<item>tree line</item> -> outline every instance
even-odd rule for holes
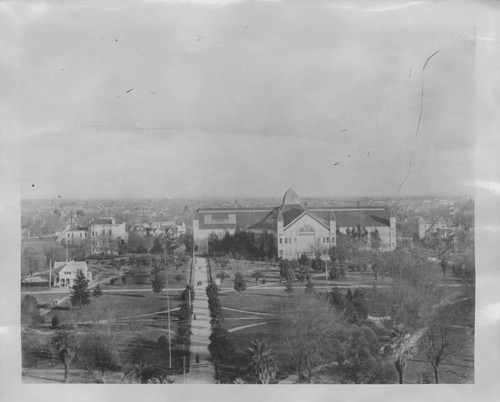
[[[257,234],[252,231],[241,230],[237,229],[233,235],[227,231],[221,240],[217,235],[213,233],[209,235],[208,244],[209,254],[230,254],[237,259],[244,258],[250,260],[271,260],[277,258],[277,250],[276,237],[271,233],[265,232]]]

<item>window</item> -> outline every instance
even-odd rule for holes
[[[282,244],[282,238],[280,238],[279,241],[280,244]]]
[[[285,238],[285,244],[287,244],[287,238]]]

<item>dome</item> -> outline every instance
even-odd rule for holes
[[[301,199],[295,191],[295,190],[291,188],[286,191],[286,192],[283,198],[283,205],[302,205]]]

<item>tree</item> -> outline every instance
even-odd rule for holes
[[[315,368],[332,357],[332,351],[330,347],[332,334],[340,323],[340,319],[333,309],[323,301],[313,296],[303,294],[289,300],[280,313],[280,341],[286,349],[288,358],[301,382],[311,383],[313,376],[313,372]]]
[[[136,232],[133,231],[129,233],[127,242],[129,250],[134,253],[137,253],[145,251],[145,244],[144,237],[140,235]]]
[[[186,285],[185,289],[181,294],[181,300],[184,301],[189,301],[189,300],[193,303],[195,294],[194,293],[194,288],[190,285]]]
[[[295,275],[293,267],[290,261],[286,259],[285,260],[281,260],[279,263],[280,271],[280,275],[288,280],[292,281],[295,279]]]
[[[174,383],[174,380],[169,379],[166,373],[158,366],[152,365],[148,365],[143,362],[142,364],[134,364],[132,368],[127,371],[124,377],[124,381],[127,382],[145,384],[170,384]]]
[[[278,371],[279,365],[277,357],[273,349],[260,340],[251,341],[251,345],[248,349],[250,356],[249,368],[253,375],[255,375],[261,384],[269,384],[270,381],[276,377]]]
[[[43,248],[46,259],[47,267],[50,260],[53,264],[53,262],[58,261],[64,261],[65,257],[65,251],[63,247],[59,244],[49,244]]]
[[[159,271],[157,271],[152,282],[152,288],[153,292],[159,294],[163,289],[165,285],[165,281],[162,278]]]
[[[439,384],[439,375],[438,370],[441,363],[454,353],[459,350],[460,345],[457,339],[456,329],[452,326],[456,319],[459,313],[454,306],[448,308],[444,307],[430,317],[427,328],[420,341],[420,343],[427,359],[433,368],[435,383]]]
[[[256,281],[256,285],[258,284],[259,280],[263,278],[264,276],[262,272],[263,271],[254,271],[251,275],[255,280]]]
[[[77,272],[77,276],[73,286],[71,287],[72,293],[70,299],[72,306],[82,308],[82,306],[86,305],[90,303],[90,292],[88,289],[88,282],[84,274],[80,270]]]
[[[103,295],[103,293],[102,288],[101,290],[99,283],[94,289],[93,294],[92,292],[92,296],[97,298],[98,297],[99,297]]]
[[[218,252],[220,249],[220,241],[215,233],[210,233],[208,239],[208,250],[207,250],[209,254]]]
[[[302,265],[307,265],[309,262],[309,260],[306,254],[302,254],[299,258],[299,263]]]
[[[360,319],[366,319],[368,316],[368,307],[366,299],[364,295],[364,293],[361,288],[359,288],[354,291],[353,298],[353,304]]]
[[[92,239],[92,247],[93,251],[102,256],[100,257],[104,259],[104,256],[109,254],[111,249],[111,244],[113,239],[109,235],[103,234],[102,234]]]
[[[314,294],[315,292],[313,283],[312,283],[309,274],[307,277],[307,282],[305,290],[306,295],[307,294]]]
[[[407,329],[402,326],[399,326],[393,329],[390,342],[385,345],[382,350],[385,352],[389,351],[391,353],[393,362],[398,374],[399,383],[403,385],[404,375],[404,371],[407,365],[407,362],[413,358],[417,351],[416,345],[418,340],[418,336],[410,333]]]
[[[220,279],[221,286],[225,279],[230,278],[230,275],[227,273],[223,271],[218,271],[215,277]]]
[[[366,384],[381,383],[393,383],[395,376],[394,372],[386,362],[382,358],[375,333],[369,328],[365,326],[348,326],[340,326],[335,333],[333,343],[338,367],[344,383]]]
[[[177,282],[178,285],[182,280],[184,280],[185,279],[183,275],[180,273],[179,273],[175,275],[174,278]]]
[[[183,242],[186,248],[186,253],[191,254],[193,253],[194,241],[193,234],[189,231],[184,235]]]
[[[234,283],[234,289],[239,292],[245,291],[247,287],[246,282],[243,276],[240,272],[238,272],[235,274]]]
[[[53,316],[53,317],[51,321],[51,328],[54,329],[59,329],[60,323],[59,317],[57,315]]]
[[[22,274],[32,274],[39,271],[39,270],[43,269],[45,262],[45,258],[43,253],[43,249],[39,246],[29,245],[22,248],[21,262],[22,264],[21,269]]]
[[[327,247],[322,243],[321,243],[320,239],[316,239],[312,245],[310,246],[310,250],[313,254],[315,260],[320,261],[321,257],[322,256],[328,253],[328,247]]]
[[[218,367],[223,360],[231,355],[234,351],[234,346],[232,342],[226,329],[219,325],[215,325],[209,338],[210,342],[208,349],[214,360],[215,364],[216,375],[218,375]]]
[[[373,250],[377,251],[380,249],[381,243],[380,235],[377,229],[375,227],[374,231],[370,232],[370,245]]]
[[[148,235],[144,236],[144,246],[148,254],[150,254],[151,251],[154,246],[154,237],[149,234],[146,234]]]
[[[287,292],[291,297],[291,295],[294,291],[294,288],[292,284],[291,280],[287,280],[286,286],[285,288],[285,292]]]
[[[26,295],[22,300],[21,305],[21,322],[23,326],[26,325],[30,326],[45,322],[43,318],[38,307],[38,303],[36,298],[30,295]]]
[[[206,288],[206,292],[207,296],[209,299],[215,297],[217,297],[219,291],[217,285],[213,282],[211,282]]]
[[[445,277],[448,263],[447,264],[446,258],[447,257],[443,256],[439,264],[442,270],[443,274],[443,278]]]
[[[71,362],[77,354],[78,348],[78,341],[75,335],[72,331],[64,330],[58,330],[55,335],[52,339],[52,345],[64,366],[65,370],[64,377],[64,382],[69,382],[69,367]]]
[[[103,333],[97,332],[96,333],[87,335],[82,341],[80,349],[80,355],[90,374],[93,375],[93,371],[96,370],[99,372],[102,382],[104,382],[105,372],[117,370],[119,367],[119,361],[118,354],[114,346],[113,339]]]
[[[191,325],[189,321],[183,321],[178,324],[178,325],[176,329],[176,339],[179,344],[183,345],[183,351],[185,346],[189,346],[191,342],[190,338],[192,334],[191,329]]]
[[[158,339],[157,343],[158,347],[159,350],[163,350],[168,348],[169,342],[168,344],[168,339],[165,335],[161,335]]]

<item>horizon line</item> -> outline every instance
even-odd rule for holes
[[[20,201],[48,201],[53,200],[58,201],[103,200],[168,200],[172,201],[179,200],[186,200],[211,199],[222,200],[233,199],[238,200],[259,198],[264,199],[279,199],[283,198],[283,195],[277,196],[261,196],[257,195],[253,196],[238,196],[234,195],[222,196],[216,196],[205,195],[201,196],[169,197],[150,196],[152,197],[118,196],[112,197],[63,198],[20,198]],[[470,197],[474,198],[474,194],[466,193],[456,193],[452,194],[420,194],[398,195],[339,195],[335,196],[329,195],[307,196],[299,196],[303,199],[319,199],[328,198],[332,199],[341,198],[350,198],[354,199],[365,198],[434,198],[461,197]]]

